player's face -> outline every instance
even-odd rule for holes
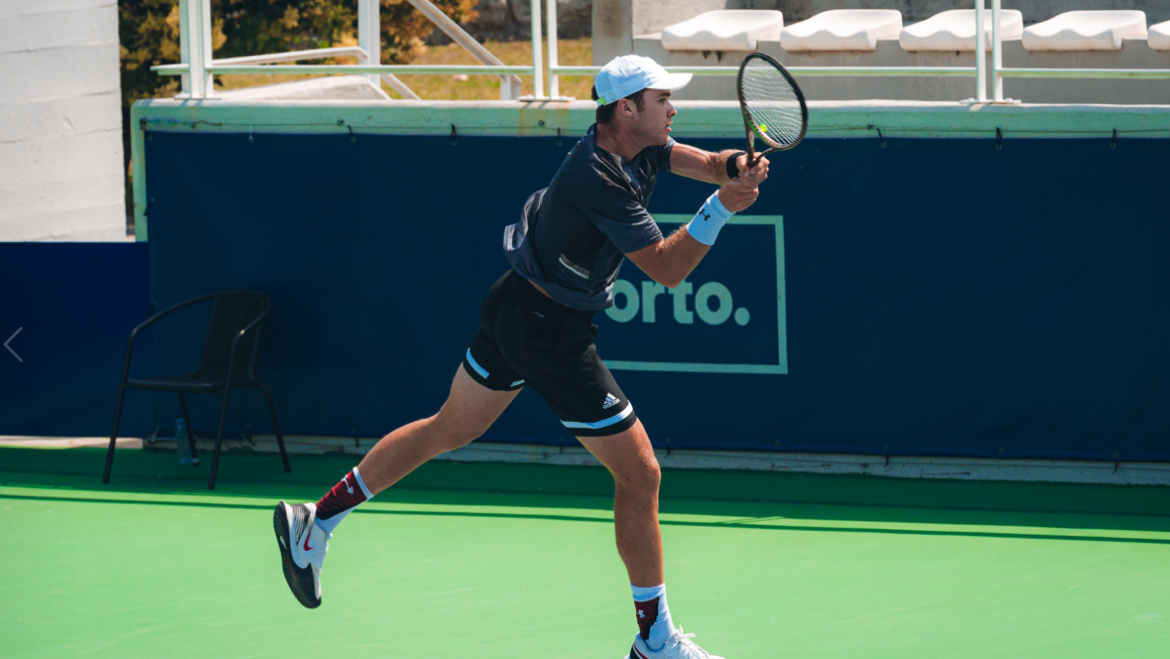
[[[663,145],[667,142],[671,132],[672,119],[678,112],[670,102],[671,91],[663,90],[647,89],[643,97],[643,108],[637,113],[636,129],[642,141],[652,145]]]

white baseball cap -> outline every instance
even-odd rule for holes
[[[627,55],[615,58],[605,65],[595,77],[595,86],[598,96],[597,105],[605,105],[645,89],[677,90],[687,85],[692,77],[692,73],[669,73],[651,58],[634,55]]]

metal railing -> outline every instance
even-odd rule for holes
[[[1003,98],[1003,79],[1008,77],[1021,78],[1126,79],[1170,79],[1170,69],[1082,69],[1050,68],[1006,68],[1002,65],[1001,0],[991,0],[992,52],[990,65],[993,84],[992,98],[988,98],[985,32],[982,28],[986,11],[985,0],[975,0],[976,22],[976,48],[975,67],[787,67],[792,74],[814,77],[957,77],[975,76],[975,102],[1015,102]],[[555,95],[558,88],[557,75],[592,75],[598,73],[600,66],[558,66],[556,53],[555,0],[546,0],[550,8],[548,73],[550,93]],[[738,66],[692,67],[666,66],[667,71],[692,73],[697,76],[733,76],[738,74]],[[540,46],[534,38],[534,47]]]
[[[1004,77],[1025,78],[1124,79],[1170,79],[1170,69],[1065,69],[1043,68],[1005,68],[1002,64],[1002,41],[1000,33],[1000,22],[1001,0],[992,0],[992,59],[991,70],[993,81],[993,102],[1001,103],[1005,101],[1003,94],[1003,81]],[[984,1],[976,0],[977,13],[982,14]],[[979,96],[979,100],[987,100],[985,90]],[[979,31],[979,46],[982,47],[982,31]],[[980,84],[985,84],[981,75]],[[976,58],[980,63],[983,58]]]
[[[498,75],[501,80],[501,100],[511,100],[520,98],[521,75],[533,76],[538,82],[542,76],[538,57],[532,67],[506,65],[428,0],[407,0],[452,39],[482,63],[478,66],[444,65],[385,65],[380,63],[381,45],[380,0],[358,0],[358,46],[314,49],[216,60],[212,58],[210,0],[180,0],[180,27],[181,63],[151,67],[161,75],[182,75],[181,99],[214,99],[213,75],[230,74],[349,74],[366,76],[375,84],[383,81],[406,98],[420,98],[394,74],[469,74]],[[340,56],[357,56],[359,64],[292,65],[270,66],[279,63]],[[539,32],[539,12],[535,12],[534,24]]]
[[[226,74],[351,74],[368,76],[376,85],[380,79],[406,98],[420,98],[394,74],[468,74],[497,75],[501,78],[501,99],[529,101],[570,100],[559,93],[560,75],[595,75],[599,66],[560,66],[558,56],[556,0],[544,0],[547,20],[547,52],[542,41],[542,9],[540,0],[531,0],[532,66],[505,65],[429,0],[407,0],[438,27],[482,63],[477,66],[447,65],[381,65],[379,0],[359,0],[358,23],[359,45],[212,60],[210,0],[180,0],[180,35],[182,64],[151,67],[161,75],[182,75],[182,98],[203,99],[215,97],[212,76]],[[796,75],[819,77],[975,77],[974,103],[1006,102],[1003,96],[1003,78],[1170,79],[1170,69],[1108,69],[1006,68],[1002,65],[1001,0],[991,0],[991,47],[990,70],[993,90],[988,98],[985,32],[982,28],[986,11],[985,0],[975,0],[976,40],[975,67],[868,67],[846,66],[822,67],[796,66],[788,69]],[[738,66],[689,67],[666,66],[667,71],[692,73],[697,76],[733,76],[738,74]],[[356,56],[360,64],[297,65],[270,66],[276,63],[341,56]],[[520,76],[533,76],[533,95],[520,96]],[[544,92],[547,75],[548,96]]]

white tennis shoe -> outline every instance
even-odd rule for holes
[[[316,508],[314,503],[290,505],[281,500],[274,513],[274,529],[282,557],[283,571],[287,582],[297,600],[307,608],[315,608],[321,605],[320,573],[328,548],[328,540],[333,536],[317,526],[315,519]]]
[[[680,627],[673,630],[672,634],[660,651],[654,652],[649,649],[640,634],[635,634],[634,643],[629,654],[625,659],[724,659],[706,652],[691,640],[696,634],[684,634],[683,629]]]

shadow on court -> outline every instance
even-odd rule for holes
[[[1028,538],[1081,541],[1170,544],[1170,515],[1170,487],[893,479],[879,477],[666,469],[664,473],[660,508],[663,527],[703,527],[768,531]],[[9,498],[241,509],[268,509],[277,500],[315,500],[358,460],[349,454],[296,456],[291,474],[283,474],[277,456],[234,450],[221,461],[220,485],[212,493],[205,489],[205,467],[178,466],[174,452],[119,450],[111,484],[99,482],[104,451],[97,449],[60,450],[0,448],[0,485],[21,490],[0,495]],[[372,515],[525,519],[588,523],[611,523],[612,479],[600,468],[518,464],[430,462],[357,512]]]

